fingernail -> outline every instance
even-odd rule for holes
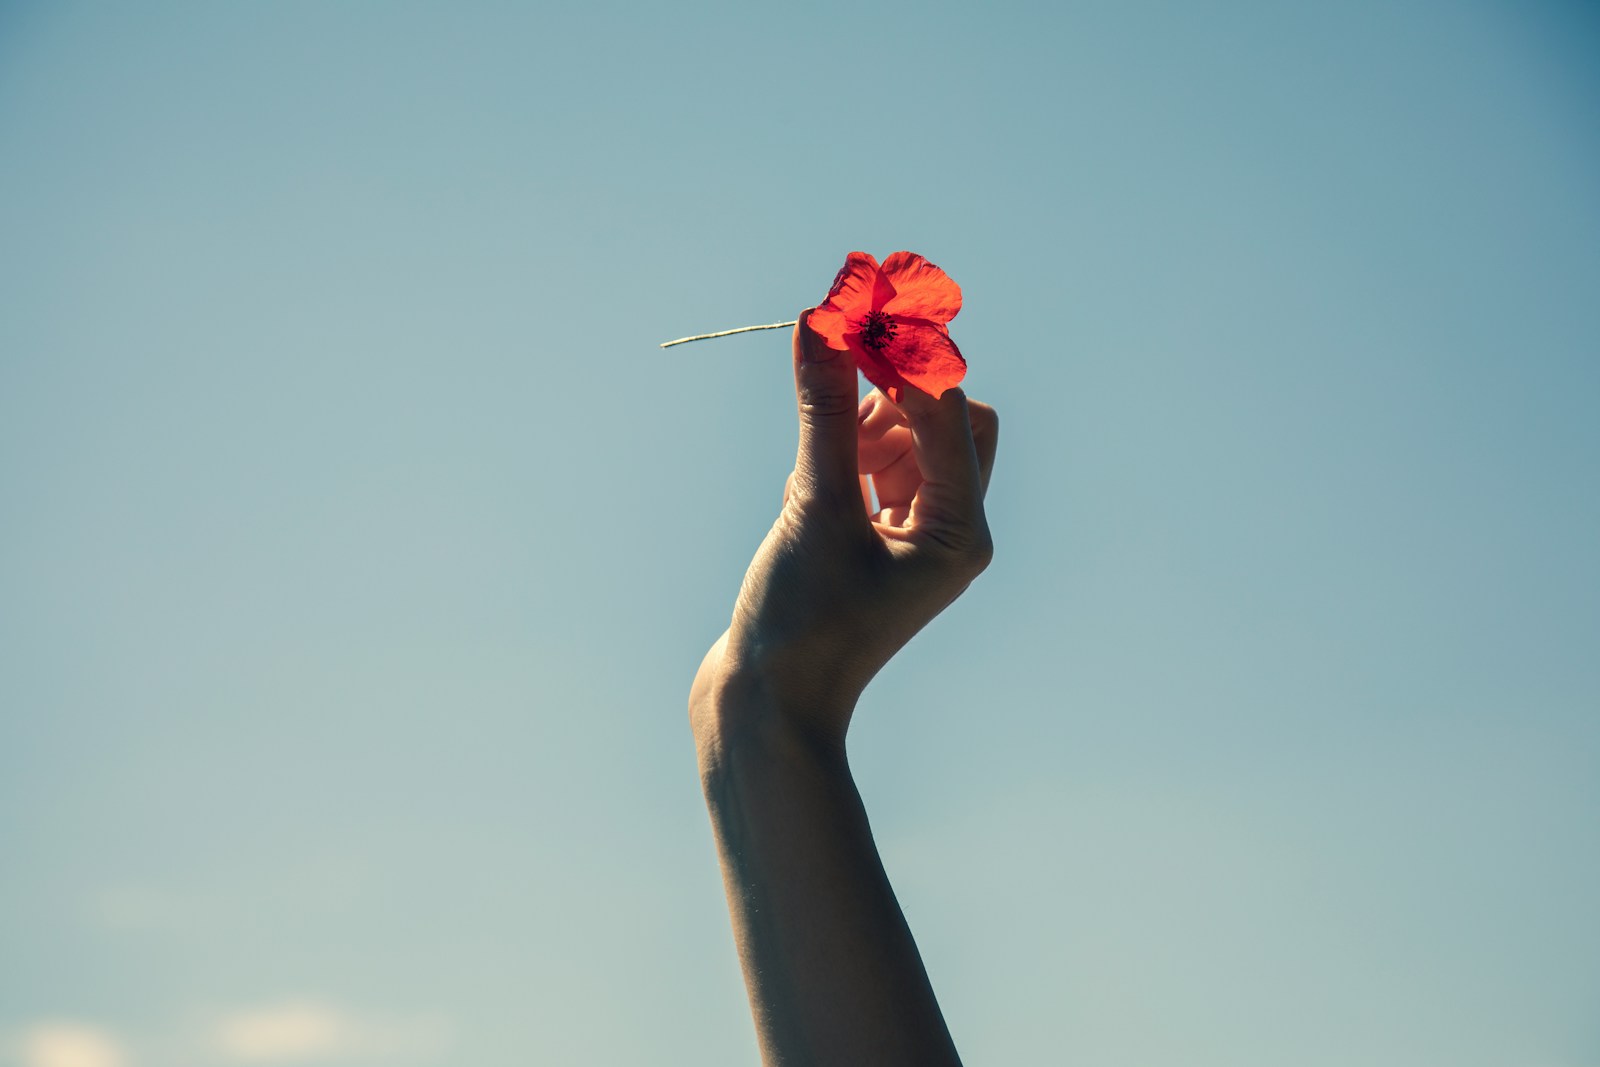
[[[800,331],[802,358],[805,362],[812,363],[824,362],[832,358],[834,353],[823,341],[821,337],[809,327],[809,317],[814,308],[808,308],[798,316],[797,327]]]

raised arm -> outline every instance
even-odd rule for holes
[[[992,551],[982,503],[996,445],[995,412],[952,389],[938,400],[911,388],[897,407],[877,392],[858,405],[855,367],[849,354],[828,349],[808,327],[803,313],[793,335],[801,445],[781,513],[747,571],[729,629],[708,651],[691,689],[690,717],[735,933],[764,1061],[767,1065],[946,1065],[960,1062],[916,947],[883,868],[846,758],[845,737],[859,695],[881,666],[985,569]],[[876,486],[881,511],[868,515],[868,475]]]

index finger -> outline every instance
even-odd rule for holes
[[[985,479],[964,392],[958,388],[947,389],[940,398],[935,398],[914,387],[907,387],[898,405],[905,416],[911,432],[916,462],[924,482],[918,493],[919,497],[965,517],[981,513]]]

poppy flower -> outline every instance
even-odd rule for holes
[[[908,384],[937,397],[963,380],[967,364],[944,326],[961,310],[961,288],[934,264],[917,254],[901,251],[892,254],[880,265],[873,256],[860,251],[850,253],[824,301],[809,315],[809,325],[831,349],[851,352],[865,377],[897,403]]]

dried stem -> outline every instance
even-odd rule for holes
[[[665,348],[688,342],[728,336],[741,333],[790,327],[796,325],[796,319],[786,322],[742,327],[723,331],[685,337],[670,341],[661,343],[659,347]]]

